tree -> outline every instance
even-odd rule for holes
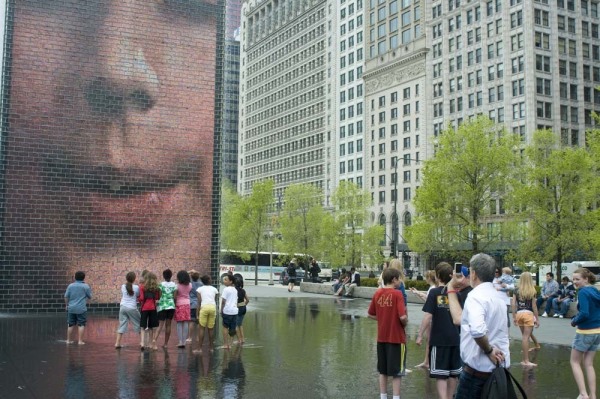
[[[256,260],[255,275],[255,284],[258,284],[258,254],[262,248],[267,246],[268,238],[267,233],[270,227],[271,219],[269,212],[272,208],[274,203],[273,192],[274,184],[272,180],[267,180],[254,183],[251,194],[247,197],[239,198],[230,197],[224,199],[224,204],[228,207],[224,212],[225,219],[223,223],[225,227],[224,238],[229,250],[250,251],[254,251]]]
[[[368,207],[371,203],[370,194],[351,182],[342,181],[333,194],[332,201],[334,208],[332,215],[325,217],[323,225],[323,242],[325,246],[324,251],[334,266],[352,266],[360,268],[362,261],[380,262],[384,259],[381,253],[379,242],[383,234],[383,226],[377,226],[367,227]]]
[[[414,203],[416,210],[416,216],[413,225],[408,227],[406,237],[410,247],[417,252],[437,251],[465,256],[471,253],[479,252],[510,237],[512,233],[512,224],[505,220],[500,223],[500,218],[490,215],[496,211],[496,201],[502,202],[510,192],[510,183],[518,166],[519,158],[516,152],[518,140],[513,134],[496,125],[487,117],[479,117],[461,125],[457,130],[450,128],[441,133],[435,156],[425,162],[422,175],[422,185],[417,191]]]
[[[524,243],[521,247],[521,253],[529,259],[539,261],[555,260],[557,264],[557,279],[560,280],[561,266],[563,259],[574,254],[578,251],[587,251],[592,247],[589,232],[592,213],[587,212],[595,199],[594,188],[597,178],[592,168],[592,157],[588,149],[577,147],[560,147],[558,136],[549,130],[535,131],[532,144],[525,149],[526,160],[523,170],[523,179],[515,185],[515,206],[521,211],[521,215],[529,221]]]
[[[303,253],[307,258],[309,254],[318,258],[321,254],[320,246],[321,236],[321,227],[324,219],[325,211],[322,205],[323,192],[314,185],[306,184],[292,184],[286,188],[284,196],[284,203],[279,220],[282,240],[279,245],[280,250],[290,254],[299,253]],[[306,258],[304,264],[306,269],[309,262]]]

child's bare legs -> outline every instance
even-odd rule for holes
[[[66,342],[67,344],[72,343],[74,342],[72,341],[71,340],[72,332],[75,326],[76,325],[71,325],[73,326],[68,326]]]
[[[401,377],[393,377],[392,382],[393,395],[394,397],[398,397],[400,396],[401,384]]]
[[[198,323],[197,318],[196,320],[192,319],[188,324],[188,337],[186,341],[186,343],[192,343],[193,341],[193,336],[195,335],[194,333]],[[192,312],[197,312],[200,310],[198,309],[191,309]]]
[[[199,345],[198,350],[193,351],[197,353],[202,353],[202,350],[205,332],[205,327],[199,326],[198,335],[198,341]]]
[[[380,374],[379,375],[379,384],[380,394],[383,395],[387,395],[387,382],[388,378],[386,375]]]
[[[438,395],[440,399],[452,399],[454,392],[455,392],[458,381],[457,377],[451,377],[447,379],[436,379],[436,384]]]
[[[115,344],[115,348],[120,348],[121,346],[122,333],[117,332],[116,342]]]
[[[531,367],[537,366],[537,364],[530,362],[529,357],[529,339],[532,334],[533,327],[529,326],[519,326],[522,333],[522,345],[523,359],[520,365]]]
[[[243,326],[238,326],[237,328],[236,326],[236,331],[238,338],[239,343],[242,344],[244,343],[244,339]]]
[[[532,332],[530,336],[531,339],[533,343],[533,347],[529,350],[539,350],[541,347],[538,341]]]
[[[153,346],[156,346],[156,342],[158,339],[162,331],[165,324],[168,320],[159,320],[159,325],[157,330],[153,336],[152,340]]]
[[[79,345],[83,345],[86,343],[83,341],[84,329],[85,331],[85,326],[81,325],[82,326],[78,326],[78,343]]]
[[[149,342],[151,342],[153,343],[152,348],[153,350],[157,350],[158,349],[156,343],[156,341],[154,333],[154,329],[152,328],[151,327],[148,331],[149,337]],[[156,336],[158,336],[157,334]]]
[[[208,328],[209,344],[209,348],[211,352],[214,351],[214,328]]]
[[[596,351],[590,352],[585,352],[583,359],[584,366],[588,382],[589,392],[589,399],[596,399],[596,376],[594,368],[594,358]]]
[[[588,399],[589,397],[586,389],[585,382],[584,374],[581,365],[582,362],[586,353],[579,351],[573,348],[571,352],[570,362],[574,378],[578,388],[580,397],[582,399]],[[593,366],[592,371],[593,373]],[[595,381],[595,375],[594,378]]]
[[[229,329],[225,326],[224,325],[222,329],[223,333],[223,345],[225,349],[230,349],[229,336]]]
[[[140,348],[144,349],[145,345],[145,329],[143,328],[141,328],[140,335]]]

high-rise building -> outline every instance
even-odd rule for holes
[[[382,240],[391,254],[397,254],[399,250],[409,250],[403,235],[404,227],[411,224],[414,211],[412,200],[420,181],[421,162],[426,155],[426,124],[428,111],[426,105],[426,58],[428,51],[424,34],[425,21],[422,15],[422,3],[418,0],[404,0],[382,1],[370,0],[366,13],[367,55],[365,78],[366,92],[366,143],[364,156],[366,161],[366,187],[372,196],[371,223],[386,226],[386,232]]]
[[[328,80],[328,86],[333,88],[328,104],[329,115],[331,122],[329,129],[331,136],[329,151],[333,154],[332,167],[334,179],[327,183],[335,188],[341,180],[355,183],[360,187],[364,187],[364,165],[365,131],[364,118],[365,114],[364,95],[365,90],[363,76],[365,62],[364,45],[364,9],[363,0],[347,0],[339,2],[331,2],[331,12],[328,17],[328,23],[331,29],[327,34],[333,39],[328,46],[328,57],[333,58],[329,70],[332,74]]]
[[[228,180],[237,187],[238,159],[239,94],[240,72],[240,44],[238,40],[228,38],[225,41],[225,45],[223,91],[224,89],[223,100],[222,136],[221,145],[222,177]]]
[[[284,189],[292,183],[309,183],[325,189],[326,171],[326,129],[328,114],[326,109],[327,97],[326,60],[326,1],[312,0],[263,1],[249,0],[242,3],[240,114],[238,192],[245,194],[250,192],[255,182],[271,178],[275,183],[277,196],[281,195]]]

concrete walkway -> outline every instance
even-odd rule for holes
[[[573,338],[575,334],[575,328],[571,327],[569,319],[542,318],[540,322],[540,327],[534,330],[534,334],[541,344],[545,344],[567,346],[571,346]],[[259,282],[258,286],[251,285],[246,281],[246,290],[249,297],[288,297],[311,298],[321,298],[324,300],[337,300],[332,295],[328,295],[300,292],[299,287],[295,287],[295,291],[291,293],[287,291],[287,287],[280,284],[276,284],[272,286]],[[409,325],[414,325],[418,328],[421,322],[423,315],[421,309],[423,304],[416,304],[408,303]],[[370,301],[366,299],[357,298],[351,300],[356,311],[360,312],[363,310],[366,317],[366,310]],[[521,340],[521,334],[519,329],[512,325],[511,319],[510,337],[515,340]]]

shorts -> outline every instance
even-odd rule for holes
[[[141,312],[140,327],[145,329],[149,329],[156,328],[159,326],[159,321],[158,314],[156,310],[149,310]]]
[[[68,327],[72,327],[76,324],[79,326],[85,326],[87,321],[87,312],[86,312],[78,314],[70,313],[67,314]]]
[[[215,325],[216,315],[216,306],[211,304],[201,306],[198,320],[201,327],[207,327],[212,329]]]
[[[168,309],[158,312],[158,319],[159,321],[172,320],[174,317],[175,313],[175,309]]]
[[[387,343],[377,342],[377,367],[379,374],[394,377],[401,377],[406,375],[406,345],[402,343],[394,344],[396,343]]]
[[[573,341],[572,348],[580,352],[592,352],[600,350],[600,334],[586,334],[576,333]]]
[[[232,315],[222,314],[222,323],[223,327],[228,329],[229,331],[229,335],[233,337],[236,333],[236,327],[237,315]]]
[[[190,311],[190,306],[191,305],[188,304],[184,305],[178,305],[175,310],[175,320],[178,322],[186,321],[190,321],[191,320]]]
[[[191,308],[190,311],[190,317],[193,321],[197,320],[198,316],[198,309],[196,308]]]
[[[237,327],[241,327],[243,323],[244,317],[247,311],[246,306],[240,306],[242,307],[238,307],[238,314],[236,320],[236,325]]]
[[[520,311],[516,313],[516,322],[515,324],[520,327],[533,327],[534,325],[534,316],[533,312],[527,311]]]
[[[430,346],[430,378],[445,379],[452,377],[458,377],[462,371],[462,361],[460,355],[460,346]]]
[[[130,321],[135,332],[138,333],[140,332],[140,317],[141,319],[140,312],[135,308],[129,308],[121,306],[119,312],[119,324],[118,333],[122,334],[127,332],[129,323]]]
[[[291,277],[288,279],[288,283],[291,284],[295,284],[296,282],[296,277]]]

